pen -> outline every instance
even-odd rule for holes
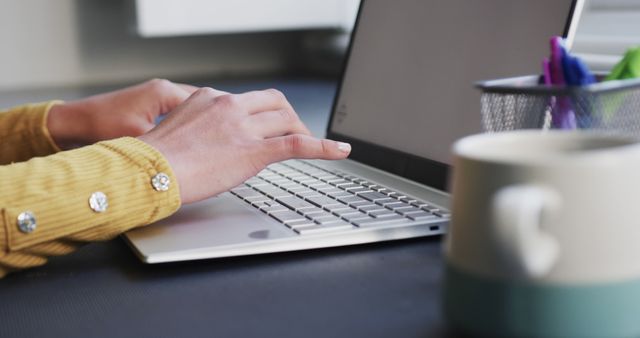
[[[552,85],[564,86],[567,85],[564,74],[563,67],[563,59],[566,55],[566,51],[564,47],[563,38],[555,36],[551,38],[550,44],[551,46],[551,55],[549,60],[550,76]],[[575,114],[572,108],[570,99],[564,95],[555,100],[555,104],[552,109],[552,125],[554,128],[565,129],[576,129],[576,123]]]

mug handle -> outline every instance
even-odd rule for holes
[[[559,255],[559,242],[541,227],[543,213],[552,213],[560,207],[561,201],[559,195],[554,191],[548,188],[534,185],[513,185],[500,189],[492,198],[493,234],[503,258],[513,271],[510,273],[526,278],[541,278],[551,270]]]

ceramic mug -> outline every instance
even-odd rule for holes
[[[454,170],[452,182],[452,221],[445,242],[446,271],[445,276],[444,307],[445,315],[452,328],[476,335],[518,337],[625,337],[640,336],[640,146],[629,139],[604,134],[554,131],[516,131],[504,133],[475,135],[460,140],[454,146]]]

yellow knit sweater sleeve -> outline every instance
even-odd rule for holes
[[[43,157],[36,157],[24,162],[0,166],[0,277],[13,270],[37,266],[45,263],[48,256],[59,255],[69,253],[84,242],[109,239],[129,229],[154,222],[175,212],[180,206],[179,189],[174,175],[166,159],[154,148],[134,138],[125,137]],[[14,132],[24,132],[26,136],[14,136],[6,131],[6,119],[0,121],[0,131],[9,137],[15,148],[7,158],[20,158],[21,143],[16,140],[24,140],[24,151],[36,156],[55,150],[45,132],[21,120],[22,129],[15,129]],[[42,124],[43,112],[47,109],[41,107],[39,115],[34,112],[32,118]],[[162,185],[157,179],[165,174],[169,181]],[[46,138],[36,140],[38,133]]]
[[[24,161],[37,156],[45,156],[60,151],[56,144],[52,140],[46,127],[46,122],[49,110],[53,105],[61,103],[63,101],[51,101],[42,103],[24,105],[4,111],[0,111],[0,165]]]

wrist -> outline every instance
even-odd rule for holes
[[[178,182],[180,196],[182,203],[190,203],[189,199],[185,196],[186,190],[184,167],[180,165],[183,162],[176,158],[176,152],[171,151],[170,147],[159,139],[152,131],[147,133],[137,137],[137,139],[147,144],[161,154],[167,162],[172,170],[175,177]]]
[[[47,117],[47,128],[54,142],[62,149],[68,149],[86,143],[86,117],[75,102],[57,104],[51,107]]]

